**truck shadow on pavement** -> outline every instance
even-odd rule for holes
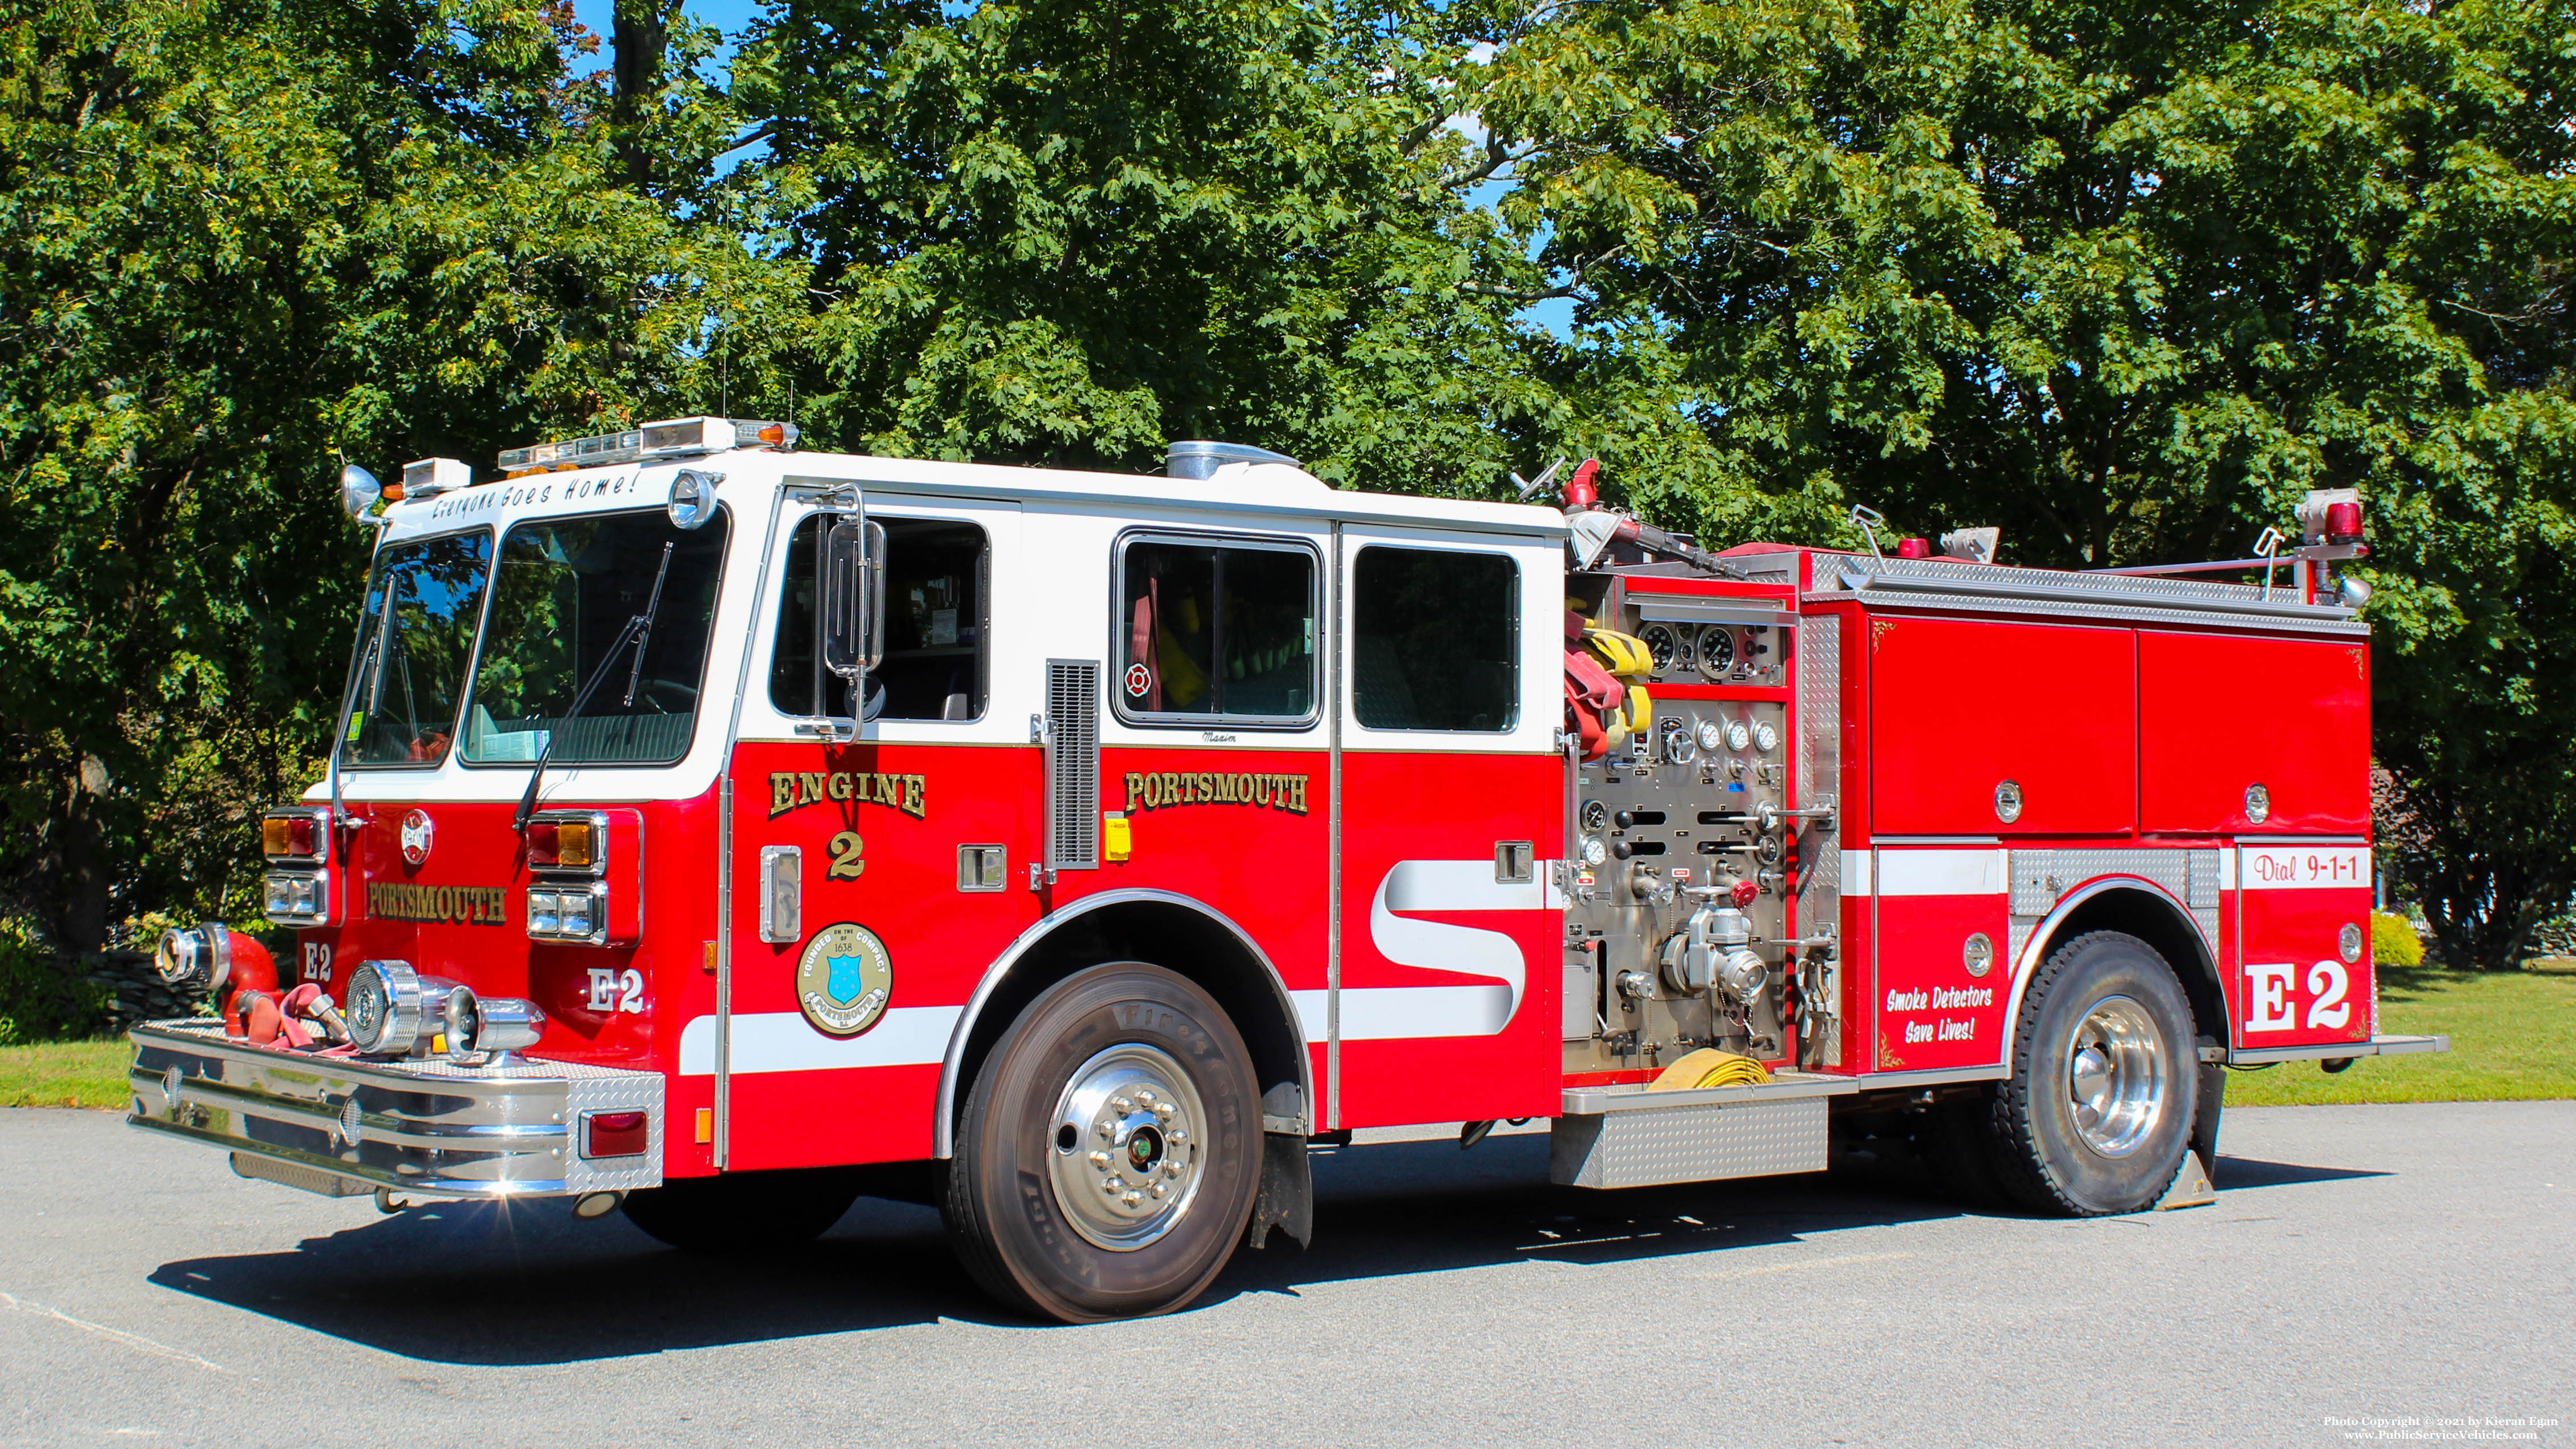
[[[792,1252],[715,1259],[666,1250],[620,1218],[579,1223],[564,1203],[441,1204],[367,1222],[278,1251],[168,1262],[149,1276],[153,1284],[412,1359],[471,1365],[554,1364],[957,1320],[1002,1331],[1037,1328],[992,1306],[952,1260],[933,1209],[865,1198],[822,1241]],[[1198,1306],[1249,1294],[1291,1294],[1313,1284],[1540,1261],[1582,1265],[1717,1253],[1844,1230],[1972,1215],[1900,1168],[1596,1193],[1549,1185],[1545,1136],[1498,1137],[1463,1155],[1451,1141],[1374,1144],[1316,1152],[1318,1208],[1314,1248],[1302,1251],[1276,1235],[1267,1250],[1241,1253]],[[2221,1158],[2220,1186],[2246,1189],[2378,1174]]]

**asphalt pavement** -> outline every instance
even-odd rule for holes
[[[993,1310],[951,1263],[930,1210],[865,1200],[822,1242],[795,1257],[713,1261],[665,1251],[617,1218],[581,1224],[558,1204],[429,1208],[397,1215],[232,1177],[218,1153],[128,1130],[110,1113],[0,1110],[0,1444],[282,1445],[977,1444],[1114,1446],[1333,1445],[2277,1444],[2576,1441],[2576,1102],[2244,1109],[2227,1115],[2215,1206],[2081,1222],[1964,1211],[1899,1173],[1848,1173],[1597,1195],[1547,1186],[1544,1136],[1366,1142],[1319,1157],[1317,1243],[1243,1253],[1198,1306],[1162,1319],[1080,1328],[1029,1325]]]

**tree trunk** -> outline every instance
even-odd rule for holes
[[[627,186],[641,189],[651,180],[652,158],[644,133],[658,110],[654,100],[661,86],[668,35],[668,18],[661,0],[617,0],[614,7],[611,119],[615,143]]]

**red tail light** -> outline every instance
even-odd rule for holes
[[[643,1155],[649,1148],[649,1118],[643,1110],[584,1113],[581,1155],[587,1159]]]

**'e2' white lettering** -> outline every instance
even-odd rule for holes
[[[2249,1032],[2289,1030],[2295,1023],[2287,995],[2297,969],[2289,963],[2249,964],[2244,968],[2248,981],[2248,1014],[2244,1029]]]
[[[616,968],[588,967],[588,1006],[592,1011],[638,1013],[644,1010],[644,979],[640,970],[629,968],[621,974]]]

